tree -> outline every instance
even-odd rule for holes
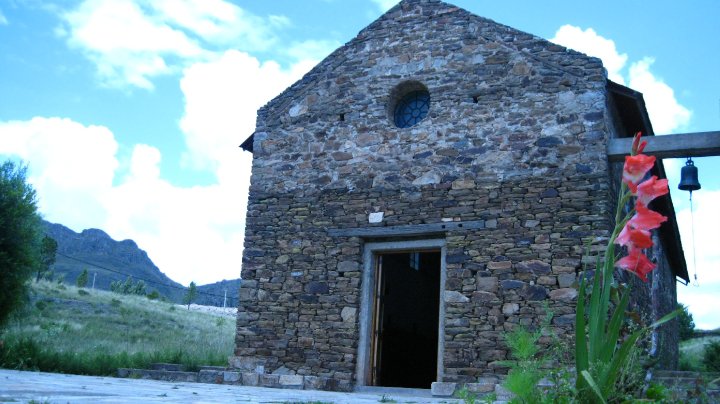
[[[76,280],[76,284],[78,288],[83,288],[87,286],[88,278],[88,272],[86,268],[85,268]]]
[[[188,305],[188,311],[190,307],[190,305],[194,300],[196,298],[197,294],[196,284],[193,282],[191,282],[186,293],[182,302]]]
[[[9,316],[21,303],[27,289],[26,283],[30,279],[40,260],[40,234],[39,229],[40,219],[37,213],[36,191],[26,182],[26,167],[17,165],[10,161],[0,164],[0,327],[8,320]]]
[[[683,341],[689,339],[693,337],[694,333],[695,326],[693,317],[691,313],[689,312],[688,307],[682,304],[678,303],[676,307],[682,309],[678,317],[679,323],[679,330],[680,340]]]
[[[138,280],[137,283],[134,283],[131,276],[128,276],[124,282],[118,281],[112,281],[110,285],[110,291],[120,294],[125,294],[146,295],[146,283],[142,280]]]
[[[41,242],[40,251],[41,258],[37,266],[36,278],[36,282],[43,278],[46,278],[51,272],[51,266],[55,263],[58,244],[57,244],[56,240],[48,236],[44,236]]]
[[[142,280],[138,280],[132,288],[131,293],[131,294],[140,295],[145,295],[146,293],[146,286],[144,281]]]

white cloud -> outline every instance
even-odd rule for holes
[[[80,50],[96,65],[98,76],[104,85],[115,87],[133,86],[146,89],[153,89],[152,78],[179,72],[193,62],[210,59],[219,47],[253,50],[268,48],[277,41],[274,31],[289,24],[288,19],[282,16],[259,17],[249,13],[231,3],[220,0],[86,0],[76,8],[61,15],[65,25],[56,29],[57,35],[66,36],[69,45]]]
[[[641,60],[631,64],[629,71],[629,78],[628,82],[630,87],[642,93],[649,113],[651,117],[653,128],[657,134],[666,134],[688,126],[691,116],[691,111],[679,103],[675,97],[675,93],[673,89],[650,71],[650,67],[654,62],[653,58],[646,57]]]
[[[260,63],[257,59],[245,53],[233,50],[226,52],[217,60],[195,64],[185,70],[181,83],[181,88],[185,96],[185,114],[181,120],[180,125],[186,137],[189,161],[195,166],[216,169],[238,159],[238,144],[252,133],[255,126],[256,112],[260,107],[302,76],[315,63],[305,61],[295,65],[289,70],[284,70],[275,62]]]
[[[184,33],[148,16],[139,4],[126,0],[87,0],[76,9],[63,16],[69,26],[67,30],[69,44],[83,51],[89,59],[95,63],[100,80],[105,84],[114,87],[122,87],[126,84],[146,89],[154,88],[149,78],[172,72],[168,62],[173,57],[183,58],[198,57],[204,52],[198,44]]]
[[[679,103],[672,88],[655,75],[650,69],[655,60],[648,56],[631,64],[627,72],[625,68],[628,58],[627,54],[618,52],[614,41],[603,37],[590,28],[583,30],[581,28],[570,25],[562,25],[550,41],[601,59],[608,72],[608,78],[643,93],[643,97],[655,132],[659,134],[666,134],[683,128],[688,125],[692,112]]]
[[[694,214],[694,239],[692,235],[692,219],[689,209],[683,209],[676,213],[689,273],[692,281],[696,269],[698,278],[699,288],[689,285],[685,287],[679,286],[678,293],[680,301],[689,305],[695,321],[700,328],[711,329],[720,327],[720,313],[716,310],[718,293],[720,293],[720,251],[717,247],[716,227],[720,220],[720,212],[717,208],[720,204],[720,190],[704,190],[693,194]],[[693,254],[697,260],[694,265],[693,261]]]
[[[574,50],[585,53],[590,56],[600,58],[608,72],[609,79],[621,84],[625,83],[624,79],[621,74],[621,70],[624,66],[628,58],[627,54],[619,54],[614,41],[603,37],[599,35],[591,28],[585,30],[571,25],[564,25],[558,29],[555,35],[550,41]]]
[[[134,240],[144,249],[159,268],[173,279],[185,284],[193,280],[200,284],[239,277],[240,270],[247,188],[247,171],[235,170],[232,176],[224,176],[216,185],[185,187],[174,186],[161,178],[159,166],[162,155],[157,148],[142,144],[134,145],[127,175],[116,179],[119,165],[117,159],[118,145],[113,134],[105,127],[83,125],[68,119],[36,117],[28,121],[0,122],[0,154],[20,158],[29,164],[28,180],[38,192],[39,210],[47,220],[65,225],[76,231],[88,228],[101,228],[117,240],[129,238]],[[236,158],[246,164],[250,159]],[[241,154],[235,145],[236,154]]]
[[[107,128],[100,126],[84,126],[68,119],[36,117],[28,121],[18,121],[0,122],[0,154],[17,156],[29,163],[29,181],[39,193],[39,208],[49,221],[61,222],[80,229],[98,225],[98,220],[107,215],[107,211],[99,199],[111,186],[118,163],[115,155],[119,147],[113,135]]]
[[[8,23],[9,23],[7,19],[3,13],[1,9],[0,11],[0,25],[8,25]]]
[[[371,0],[380,10],[380,11],[384,12],[388,10],[398,3],[399,0]]]
[[[117,238],[131,238],[147,251],[156,265],[173,279],[185,284],[194,281],[201,284],[217,281],[221,278],[228,279],[238,278],[240,271],[242,246],[244,234],[244,212],[239,206],[246,206],[246,185],[229,181],[202,187],[177,187],[159,177],[160,150],[146,145],[136,145],[132,154],[130,174],[123,182],[107,193],[104,202],[110,213],[104,225],[108,232]]]
[[[304,61],[284,70],[275,62],[262,63],[247,54],[237,51],[228,51],[216,60],[194,64],[185,70],[181,85],[185,98],[185,114],[181,122],[190,160],[201,167],[211,169],[216,175],[216,183],[205,186],[178,187],[163,179],[160,171],[161,151],[151,145],[139,144],[133,146],[130,162],[117,161],[118,145],[112,132],[105,127],[85,126],[67,119],[51,118],[35,118],[29,121],[0,122],[0,153],[18,156],[30,163],[29,178],[38,191],[41,211],[48,220],[66,225],[77,231],[91,227],[101,228],[115,239],[133,238],[167,276],[184,284],[194,281],[200,284],[239,277],[240,271],[248,190],[252,155],[239,149],[239,143],[252,133],[255,125],[256,110],[304,74],[315,63]],[[125,176],[118,178],[120,162],[129,167]]]
[[[341,45],[339,42],[332,40],[306,40],[306,41],[294,43],[288,51],[287,53],[296,60],[301,60],[320,61],[326,57]]]
[[[289,20],[283,16],[270,16],[266,18],[259,17],[245,11],[234,4],[221,0],[157,0],[149,3],[153,10],[167,24],[178,26],[194,35],[198,36],[210,44],[219,45],[230,45],[243,50],[256,50],[265,48],[273,44],[276,40],[273,30],[289,25]]]

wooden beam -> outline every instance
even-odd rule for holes
[[[691,157],[720,156],[720,131],[715,131],[711,132],[703,132],[665,135],[648,137],[648,144],[644,151],[644,154],[653,155],[659,158],[678,158]],[[616,161],[623,160],[625,156],[629,155],[633,138],[622,138],[610,139],[607,150],[608,158],[612,161]]]
[[[407,236],[424,235],[428,234],[470,229],[481,229],[485,228],[485,220],[478,220],[476,221],[446,222],[427,224],[392,226],[374,226],[359,228],[333,229],[328,229],[328,234],[332,237],[384,237]]]

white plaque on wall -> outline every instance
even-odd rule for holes
[[[368,217],[369,223],[381,223],[383,219],[384,215],[384,212],[372,212],[374,213],[370,213]]]

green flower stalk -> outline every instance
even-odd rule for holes
[[[649,209],[646,205],[655,198],[668,193],[667,179],[659,180],[655,177],[642,181],[655,162],[655,157],[641,154],[647,142],[640,142],[641,133],[636,133],[631,153],[626,159],[615,220],[616,224],[608,243],[602,263],[598,262],[591,290],[587,294],[585,273],[580,282],[575,325],[575,348],[576,388],[581,402],[606,403],[615,389],[619,376],[626,365],[633,347],[645,332],[666,322],[678,315],[678,310],[670,313],[651,325],[636,331],[623,340],[620,336],[630,298],[630,285],[622,286],[622,294],[608,319],[613,288],[613,274],[616,267],[632,272],[644,281],[655,266],[644,253],[644,249],[653,246],[650,231],[659,227],[667,218]],[[616,244],[627,248],[628,255],[616,261]],[[637,199],[633,208],[626,214],[624,208],[633,198]]]

